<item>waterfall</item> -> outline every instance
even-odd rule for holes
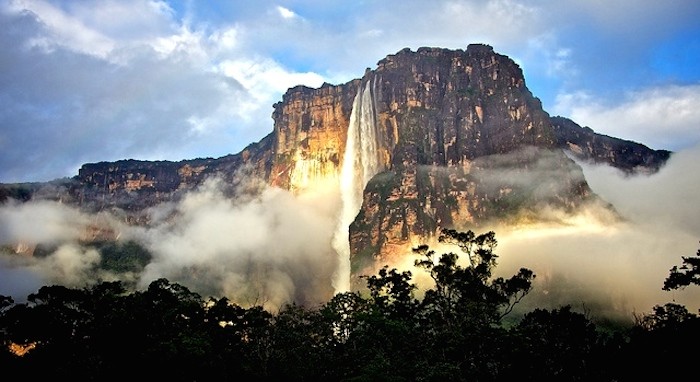
[[[345,149],[340,176],[340,195],[342,204],[337,228],[333,240],[333,246],[338,256],[338,267],[333,278],[333,285],[336,293],[350,291],[350,275],[351,271],[349,239],[349,227],[357,215],[362,205],[363,190],[370,179],[381,170],[382,165],[379,159],[378,148],[378,137],[376,127],[376,113],[374,101],[374,82],[368,80],[364,87],[360,86],[354,100],[350,118]]]

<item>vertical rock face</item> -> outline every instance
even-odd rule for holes
[[[610,164],[628,174],[641,173],[652,173],[658,171],[672,153],[666,150],[651,150],[647,147],[638,143],[611,137],[595,133],[592,129],[580,126],[567,118],[557,116],[551,118],[552,125],[557,137],[557,145],[565,149],[575,157],[585,161]]]
[[[569,213],[596,200],[579,167],[565,154],[566,150],[583,159],[597,158],[619,167],[629,166],[655,170],[667,158],[637,143],[634,156],[624,154],[633,143],[615,139],[607,141],[591,131],[550,118],[527,88],[521,69],[508,57],[495,53],[490,46],[475,44],[462,51],[435,48],[405,49],[378,62],[376,70],[367,70],[362,78],[339,86],[325,85],[318,89],[293,88],[275,108],[276,155],[270,183],[294,190],[306,188],[319,180],[337,178],[343,192],[361,192],[361,204],[344,197],[344,214],[351,214],[352,220],[341,219],[340,233],[346,221],[350,223],[348,237],[355,272],[367,265],[385,262],[406,253],[410,246],[433,236],[443,227],[466,228],[497,222],[515,223],[545,219],[539,212],[545,208]],[[352,136],[354,129],[374,131],[371,149]],[[377,162],[371,178],[363,179],[360,167],[369,155]],[[353,161],[355,183],[342,182],[345,160]],[[575,149],[587,146],[586,155]]]
[[[272,134],[258,142],[251,144],[239,153],[218,158],[201,158],[176,162],[170,161],[152,161],[124,160],[112,162],[85,163],[80,169],[78,175],[69,181],[60,183],[62,190],[55,192],[62,201],[76,205],[87,211],[91,212],[114,208],[121,209],[136,215],[144,209],[160,203],[178,198],[181,194],[195,188],[210,176],[218,176],[231,183],[238,172],[246,165],[249,171],[265,179],[270,177],[272,158]],[[41,193],[41,189],[33,194]]]
[[[543,193],[524,189],[517,179],[519,172],[527,173],[526,167],[537,165],[544,156],[567,169],[573,164],[560,152],[558,157],[548,150],[556,148],[556,139],[547,115],[526,87],[521,69],[511,60],[494,52],[490,46],[470,45],[466,51],[426,48],[417,51],[403,50],[379,62],[375,74],[380,84],[377,94],[377,117],[393,144],[390,168],[370,182],[364,192],[363,205],[350,229],[350,242],[355,264],[383,262],[406,251],[411,242],[433,236],[441,227],[463,227],[485,223],[489,220],[516,216],[527,204],[553,202],[570,205],[588,193],[584,178],[559,178],[560,198],[547,199]]]
[[[513,61],[504,56],[494,53],[491,47],[480,45],[470,45],[466,51],[428,48],[422,48],[415,52],[404,50],[379,62],[376,74],[380,79],[379,106],[380,119],[387,129],[398,136],[398,143],[404,146],[415,146],[421,162],[439,165],[452,165],[484,155],[508,152],[523,145],[554,146],[555,142],[546,113],[542,111],[539,101],[532,96],[525,86],[521,70]]]
[[[641,144],[603,136],[562,117],[550,117],[527,88],[521,68],[509,58],[494,52],[489,45],[474,44],[461,51],[436,48],[404,49],[379,61],[375,70],[367,69],[362,77],[337,86],[326,84],[316,89],[300,86],[289,89],[273,110],[274,129],[271,134],[237,154],[222,157],[171,162],[122,161],[85,164],[61,199],[91,208],[118,207],[128,211],[138,211],[192,189],[214,174],[232,182],[237,171],[244,167],[271,185],[300,193],[328,186],[338,189],[343,206],[334,246],[341,257],[352,258],[354,272],[405,253],[409,247],[432,237],[443,227],[463,229],[498,222],[514,223],[553,218],[540,213],[546,209],[570,213],[596,200],[580,168],[569,156],[610,164],[629,172],[654,172],[668,159],[670,152],[652,150]],[[22,190],[6,189],[0,196],[20,194]]]
[[[357,89],[358,81],[339,86],[324,85],[318,89],[313,89],[301,86],[290,89],[284,96],[282,102],[275,104],[273,113],[274,131],[273,163],[269,180],[269,184],[298,192],[302,192],[324,182],[337,182],[345,145],[353,102]]]

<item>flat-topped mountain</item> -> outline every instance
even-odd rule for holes
[[[441,228],[485,227],[494,222],[512,224],[553,218],[541,212],[553,210],[572,214],[593,203],[614,210],[594,194],[575,160],[604,163],[631,174],[656,172],[672,154],[664,150],[653,150],[642,144],[599,134],[561,116],[550,116],[526,86],[522,70],[512,59],[497,53],[489,45],[473,44],[462,50],[434,48],[404,49],[383,59],[361,77],[340,85],[325,84],[318,88],[299,86],[289,89],[273,109],[274,130],[258,143],[252,143],[240,152],[220,158],[201,158],[177,162],[128,160],[85,164],[74,178],[52,182],[2,186],[0,198],[36,199],[41,198],[57,199],[88,211],[121,210],[132,224],[148,224],[147,207],[176,199],[215,175],[232,184],[241,170],[262,180],[265,184],[301,194],[329,184],[336,186],[342,204],[338,211],[338,234],[332,244],[338,254],[351,258],[354,272],[403,254],[409,246],[435,236]]]

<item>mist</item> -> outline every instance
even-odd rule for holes
[[[24,203],[8,202],[0,208],[0,294],[11,296],[19,301],[42,286],[54,284],[81,287],[105,280],[127,279],[142,289],[159,277],[181,284],[204,296],[225,297],[244,306],[261,305],[270,310],[276,310],[289,301],[312,305],[325,303],[335,293],[331,282],[339,260],[331,244],[337,222],[340,201],[337,185],[318,188],[314,192],[299,195],[266,185],[253,177],[241,175],[232,184],[213,177],[176,202],[164,203],[146,211],[151,219],[148,227],[126,226],[118,213],[90,215],[58,202],[35,200]],[[517,307],[520,311],[569,305],[598,317],[617,317],[630,320],[634,315],[650,312],[653,306],[673,301],[686,305],[691,311],[700,307],[700,287],[668,292],[661,289],[671,267],[682,263],[681,256],[694,256],[700,244],[700,197],[694,187],[700,183],[700,176],[695,168],[700,159],[700,146],[672,154],[667,164],[657,174],[629,176],[609,166],[579,163],[580,167],[553,167],[548,159],[558,160],[556,156],[533,156],[529,172],[512,172],[508,164],[512,158],[499,155],[484,174],[496,185],[502,176],[517,184],[530,180],[540,180],[552,171],[582,171],[593,192],[615,207],[616,218],[601,204],[592,204],[573,217],[554,210],[539,211],[548,218],[545,223],[485,227],[476,234],[491,230],[496,233],[498,262],[494,276],[511,277],[523,266],[537,274],[532,291]],[[121,241],[133,240],[144,246],[153,256],[142,272],[131,274],[112,274],[99,268],[100,253],[83,243],[94,234],[94,226],[110,232]],[[421,284],[430,281],[424,271],[413,269],[414,281]],[[388,264],[400,268],[410,267],[415,259],[409,251],[400,264]],[[51,249],[40,257],[29,254],[37,246]],[[439,254],[457,249],[430,245]],[[518,158],[533,154],[526,150]]]
[[[189,194],[175,206],[160,206],[155,209],[167,211],[150,211],[155,216],[162,216],[163,220],[153,222],[150,229],[130,231],[130,236],[145,243],[154,255],[152,262],[147,265],[141,278],[142,287],[161,276],[189,287],[203,295],[224,296],[242,305],[260,305],[273,310],[281,307],[284,303],[319,304],[332,297],[331,278],[336,268],[336,257],[330,246],[334,225],[334,217],[329,206],[338,201],[331,194],[311,197],[296,195],[282,189],[269,187],[253,179],[244,179],[243,183],[253,182],[257,191],[252,195],[243,195],[232,199],[226,196],[226,184],[219,179],[214,178],[207,181],[196,191]]]
[[[610,166],[579,162],[575,165],[562,166],[561,155],[528,148],[516,152],[479,158],[477,174],[485,186],[497,191],[507,185],[537,185],[534,189],[535,196],[547,199],[562,191],[563,183],[552,182],[552,176],[576,180],[586,180],[593,192],[600,197],[577,208],[575,214],[547,206],[538,207],[536,221],[527,216],[523,219],[466,228],[478,234],[494,231],[498,244],[494,251],[498,257],[493,277],[511,278],[521,268],[531,269],[536,275],[531,292],[516,306],[514,313],[523,314],[536,308],[553,309],[567,305],[595,319],[631,321],[643,314],[651,313],[654,306],[674,302],[685,305],[691,312],[700,308],[700,288],[694,286],[674,291],[662,291],[663,283],[671,268],[682,263],[681,256],[694,256],[700,246],[700,195],[696,191],[700,178],[696,167],[700,160],[700,146],[675,153],[657,174],[631,176]],[[424,270],[414,268],[416,258],[407,247],[407,256],[393,262],[388,266],[411,271],[420,295],[425,288],[432,287],[433,282]],[[467,266],[467,258],[456,246],[440,243],[435,239],[424,242],[415,242],[410,245],[428,244],[437,255],[450,252],[459,254],[461,266]],[[527,171],[518,171],[513,165],[528,162]]]
[[[114,275],[95,269],[100,260],[100,255],[95,249],[85,248],[79,243],[92,237],[101,230],[118,231],[121,223],[110,215],[105,213],[89,215],[61,203],[47,200],[37,200],[21,203],[11,200],[0,207],[0,294],[11,296],[17,301],[21,301],[44,285],[60,284],[70,287],[80,287],[93,283],[96,279],[113,280]],[[51,252],[45,256],[33,256],[39,246]]]
[[[613,220],[601,217],[595,209],[590,209],[559,224],[524,227],[494,227],[499,244],[495,252],[500,256],[496,274],[506,277],[513,275],[521,266],[531,269],[537,274],[533,290],[523,302],[522,310],[528,310],[534,307],[552,308],[567,304],[595,316],[631,318],[635,315],[651,312],[653,306],[673,302],[686,305],[692,312],[700,307],[700,288],[691,287],[682,290],[665,291],[661,289],[671,267],[682,263],[681,256],[694,256],[700,245],[700,195],[696,191],[700,178],[697,168],[700,158],[700,146],[673,154],[663,168],[657,174],[629,176],[609,166],[579,163],[592,190],[615,208],[621,219]]]
[[[258,180],[241,175],[232,185],[213,177],[177,202],[161,204],[147,211],[151,220],[148,227],[129,226],[116,219],[121,213],[89,215],[57,202],[42,200],[19,203],[11,202],[0,207],[0,241],[3,253],[0,257],[0,294],[11,296],[18,302],[45,285],[61,284],[71,287],[84,287],[101,281],[122,280],[133,282],[141,290],[160,277],[180,284],[205,297],[226,297],[244,306],[260,305],[271,310],[278,310],[284,303],[294,302],[310,305],[323,303],[332,297],[331,277],[337,266],[337,256],[330,246],[338,200],[337,189],[318,190],[312,194],[295,195],[282,189],[269,187]],[[96,227],[109,233],[119,241],[137,241],[151,253],[152,259],[140,274],[112,274],[99,268],[101,257],[96,249],[85,245],[94,233]],[[38,247],[45,249],[41,256],[31,254]]]

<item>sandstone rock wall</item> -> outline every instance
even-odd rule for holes
[[[552,203],[570,208],[591,194],[583,178],[570,178],[568,172],[556,180],[558,193],[545,197],[530,190],[516,180],[491,176],[497,170],[515,177],[529,176],[527,166],[537,162],[545,155],[566,168],[572,164],[564,155],[552,156],[548,152],[558,150],[556,138],[547,113],[543,111],[540,102],[527,90],[521,69],[513,61],[484,45],[470,45],[465,51],[430,48],[421,48],[415,52],[405,49],[380,61],[375,72],[379,84],[377,92],[378,118],[388,137],[394,140],[389,170],[372,180],[365,191],[363,206],[351,228],[351,252],[359,263],[383,262],[400,255],[414,242],[432,237],[443,227],[474,227],[495,219],[516,216],[535,203]],[[498,155],[505,156],[496,166],[487,159]]]
[[[301,86],[290,89],[284,96],[282,101],[274,105],[273,119],[274,123],[274,158],[269,180],[270,184],[297,192],[301,192],[324,182],[337,182],[345,145],[353,101],[360,81],[352,81],[344,85],[334,86],[326,84],[316,90]]]
[[[565,153],[581,159],[605,163],[632,173],[657,171],[670,156],[670,152],[650,149],[644,145],[598,134],[567,119],[548,115],[537,98],[527,89],[521,68],[511,59],[495,52],[488,45],[474,44],[461,51],[436,48],[404,49],[379,61],[375,69],[366,71],[362,77],[340,85],[325,84],[317,89],[300,86],[289,89],[272,112],[274,127],[269,135],[238,153],[218,158],[193,159],[176,162],[122,161],[85,164],[74,179],[62,185],[58,198],[90,210],[117,208],[136,214],[147,207],[175,198],[199,185],[209,176],[218,176],[233,184],[238,172],[244,170],[274,186],[300,193],[325,185],[340,187],[340,179],[354,103],[358,95],[366,96],[363,120],[371,122],[377,145],[372,146],[379,165],[372,171],[379,171],[365,184],[361,181],[362,205],[349,228],[349,239],[355,270],[402,255],[413,243],[432,237],[443,227],[464,229],[482,227],[494,221],[511,222],[536,220],[544,206],[570,212],[596,200],[579,167]],[[8,188],[0,196],[24,195],[23,189]],[[32,185],[32,195],[41,195],[38,187]]]

